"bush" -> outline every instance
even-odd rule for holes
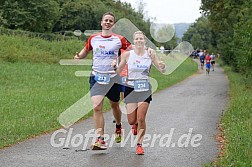
[[[33,38],[39,38],[44,39],[50,41],[56,41],[69,40],[78,39],[78,38],[72,35],[70,36],[63,35],[59,34],[49,33],[38,33],[26,31],[20,30],[14,30],[8,29],[1,27],[0,28],[0,35],[18,36],[23,36]],[[70,34],[68,31],[66,34]]]

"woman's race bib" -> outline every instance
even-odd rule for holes
[[[139,92],[148,91],[149,89],[149,84],[148,80],[135,80],[134,83],[134,90],[135,92]]]

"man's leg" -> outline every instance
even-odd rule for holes
[[[119,102],[115,102],[110,100],[109,99],[110,103],[113,113],[117,126],[118,125],[121,123],[121,114],[122,116],[121,111],[119,106]]]
[[[98,137],[96,141],[92,146],[92,150],[103,150],[107,149],[106,145],[104,141],[104,119],[102,111],[103,104],[104,100],[104,96],[100,95],[95,95],[97,96],[92,96],[91,99],[93,103],[93,118],[95,123],[95,127],[97,132]]]
[[[112,109],[116,124],[115,137],[115,141],[118,143],[122,142],[121,141],[122,132],[121,129],[121,111],[119,106],[120,94],[121,89],[121,85],[115,83],[110,89],[106,95],[109,100],[111,106],[111,110]],[[120,78],[114,78],[114,82],[118,80],[119,82],[120,80]]]
[[[121,142],[122,134],[121,120],[121,116],[122,114],[119,106],[119,102],[115,102],[110,100],[110,104],[112,109],[116,124],[115,137],[115,139],[116,143],[120,143]]]
[[[126,106],[127,110],[127,116],[128,122],[131,126],[132,130],[132,133],[135,135],[137,135],[137,130],[138,126],[137,119],[137,103],[129,103],[126,105],[127,107]]]
[[[95,124],[96,131],[98,129],[100,129],[100,131],[98,131],[98,135],[104,135],[104,119],[102,111],[103,104],[104,98],[104,96],[100,95],[95,96],[91,97],[91,99],[93,103],[93,117]]]

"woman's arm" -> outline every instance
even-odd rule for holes
[[[166,66],[164,62],[158,59],[157,55],[155,54],[157,53],[153,53],[150,55],[152,62],[157,69],[162,73],[165,73],[166,69]]]

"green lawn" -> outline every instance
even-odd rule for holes
[[[52,130],[59,127],[57,120],[59,113],[64,111],[68,107],[84,95],[88,90],[87,83],[88,85],[88,79],[75,77],[74,72],[77,70],[84,69],[84,67],[78,67],[62,66],[54,64],[51,65],[47,64],[43,64],[21,63],[22,62],[13,63],[1,62],[0,85],[0,104],[1,102],[0,111],[1,118],[0,137],[0,146],[7,145],[26,138],[33,135],[37,135],[43,132]]]

